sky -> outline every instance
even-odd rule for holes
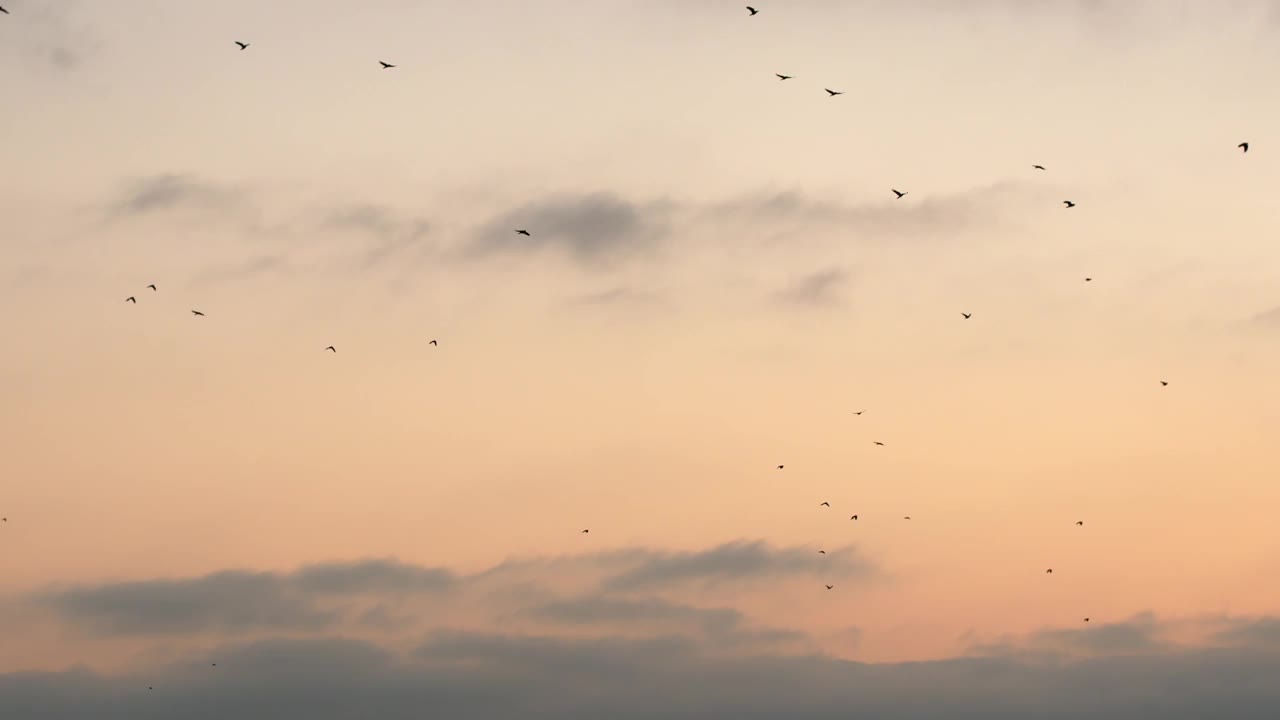
[[[1280,700],[1280,540],[1274,532],[1280,427],[1277,153],[1280,3],[1267,1],[761,0],[753,17],[738,3],[697,0],[118,2],[5,0],[0,22],[0,334],[0,716],[19,718],[532,718],[1060,718],[1272,718]]]

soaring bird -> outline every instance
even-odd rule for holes
[[[823,88],[831,97],[844,94],[844,91],[832,91],[834,90]]]
[[[818,553],[821,554],[826,555],[825,550],[819,550]]]
[[[1044,166],[1040,165],[1033,165],[1033,169],[1037,169],[1043,171],[1047,169]]]
[[[1083,521],[1077,521],[1076,524],[1078,526],[1083,526]]]
[[[896,195],[896,199],[900,199],[906,196],[909,193],[905,192],[897,191],[896,189],[892,189],[892,192]]]
[[[1082,620],[1087,623],[1090,621],[1090,620],[1091,619],[1087,617]]]
[[[911,520],[911,517],[909,516],[904,516],[904,520]]]
[[[191,311],[194,316],[204,317],[204,313],[201,312],[196,310]]]
[[[793,79],[793,76],[784,75],[776,73],[774,74],[781,80]]]
[[[778,465],[776,468],[776,469],[781,470],[784,468],[784,465]]]
[[[1053,572],[1054,571],[1050,568],[1050,569],[1045,570],[1046,574],[1052,574]]]
[[[1075,203],[1073,201],[1067,200],[1062,201],[1067,209],[1075,207]]]
[[[964,318],[965,319],[970,319],[971,317],[971,313],[962,313],[962,315]]]
[[[878,446],[884,446],[884,443],[879,441],[874,441],[874,444]]]
[[[7,517],[3,517],[5,518],[0,518],[0,522],[4,522],[7,523]]]
[[[1092,280],[1092,278],[1091,277],[1088,277],[1084,278],[1085,283],[1086,282],[1091,282]]]
[[[1247,153],[1249,149],[1249,142],[1241,142],[1238,146],[1243,152]]]
[[[246,49],[249,45],[250,44],[238,41],[235,41],[235,43],[242,51]]]
[[[131,296],[127,298],[126,297],[126,302],[130,302],[136,304],[136,298],[132,296]]]
[[[834,589],[832,585],[825,585],[826,589],[830,590]]]
[[[335,353],[336,353],[336,349],[333,345],[327,347],[324,349]]]
[[[518,229],[514,231],[518,234],[531,237],[530,232],[524,229]]]
[[[758,10],[753,7],[749,6],[746,6],[746,8],[749,12],[749,16],[753,16],[757,14],[758,14]]]
[[[1163,381],[1163,380],[1159,382],[1161,382],[1161,386],[1168,386],[1169,383],[1167,381]]]
[[[858,416],[862,415],[865,411],[866,410],[862,411],[856,411],[851,414],[855,414],[853,415]]]
[[[10,14],[8,10],[1,6],[0,7],[0,13],[6,14],[6,15]]]
[[[428,343],[434,346],[438,346],[438,341],[434,339]]]
[[[819,504],[822,506],[830,507],[830,503],[826,501],[825,501]]]
[[[582,529],[582,534],[586,534],[589,533],[589,529],[584,529],[583,531]]]
[[[858,514],[857,516],[856,514],[851,516],[851,520],[855,520],[854,521],[858,520]]]
[[[390,64],[383,61],[379,61],[381,66],[382,66],[382,69],[389,69],[397,67],[396,65]]]
[[[158,290],[157,289],[156,285],[154,284],[150,284],[146,287],[154,291]]]

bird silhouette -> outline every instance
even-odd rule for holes
[[[238,41],[235,41],[235,43],[242,51],[246,49],[250,46],[248,45],[250,44]]]
[[[896,195],[896,199],[900,199],[906,196],[909,193],[905,192],[897,191],[896,189],[892,189],[892,192]]]
[[[1052,574],[1053,572],[1054,571],[1050,568],[1050,569],[1045,570],[1046,574]]]
[[[749,6],[746,6],[746,8],[749,12],[749,16],[753,16],[757,14],[758,14],[759,11],[753,7]]]
[[[438,346],[438,344],[437,340],[433,339],[428,343],[434,346]]]
[[[1249,142],[1241,142],[1237,147],[1243,150],[1241,152],[1247,153],[1249,149]]]
[[[830,503],[826,501],[825,501],[819,504],[822,506],[830,507]]]
[[[971,313],[962,313],[962,315],[964,318],[965,319],[970,319],[971,317]]]
[[[826,555],[825,550],[819,550],[818,553],[821,554]]]
[[[877,446],[884,446],[884,443],[879,441],[874,441],[874,444]]]
[[[6,9],[4,7],[0,6],[0,13],[2,13],[8,15],[11,13]]]
[[[832,585],[825,585],[826,589],[830,590],[834,589]]]
[[[776,466],[776,469],[781,470],[784,468],[784,465],[780,465]]]
[[[1077,521],[1076,524],[1078,526],[1083,526],[1083,521]]]
[[[389,69],[397,67],[396,65],[390,64],[383,61],[379,61],[381,66],[382,66],[382,69]]]
[[[530,232],[524,229],[518,229],[514,231],[518,234],[526,236],[531,237]]]
[[[582,529],[582,534],[587,534],[589,533],[589,529],[584,529],[583,531]]]
[[[136,298],[132,296],[131,296],[127,298],[126,297],[126,302],[130,302],[136,304]]]
[[[196,316],[203,317],[204,315],[205,314],[197,310],[193,310],[191,311],[193,315],[194,316]]]
[[[336,349],[335,347],[331,345],[332,346],[328,346],[324,349],[335,353],[336,353]]]
[[[862,414],[866,411],[858,411],[851,413],[857,416],[863,415]]]
[[[1044,166],[1040,165],[1033,165],[1033,169],[1037,169],[1043,171],[1047,169]]]
[[[157,291],[157,288],[155,284],[150,284],[146,287],[154,291]]]
[[[850,519],[855,521],[858,520],[859,515],[852,515]]]
[[[774,74],[781,80],[793,79],[793,76],[784,75],[776,73]]]
[[[1091,619],[1087,617],[1082,620],[1087,623],[1090,621],[1090,620]]]
[[[1168,386],[1169,383],[1166,381],[1162,381],[1164,380],[1160,381],[1162,387],[1163,386]]]
[[[844,94],[844,91],[836,91],[829,89],[823,88],[831,97],[835,97],[835,96]]]
[[[1067,209],[1075,207],[1075,203],[1073,201],[1067,200],[1062,201]]]
[[[904,520],[911,520],[911,517],[909,516],[904,516]]]
[[[1084,278],[1085,283],[1086,282],[1091,282],[1092,280],[1092,278],[1091,277],[1088,277]]]

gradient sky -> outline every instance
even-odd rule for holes
[[[5,0],[0,22],[0,333],[0,633],[0,715],[7,717],[343,717],[354,706],[399,719],[433,708],[455,717],[844,717],[851,705],[907,717],[1204,717],[1273,717],[1279,704],[1280,538],[1277,534],[1280,320],[1279,181],[1280,3],[1275,1],[760,0],[753,18],[736,2],[689,0],[118,2]]]

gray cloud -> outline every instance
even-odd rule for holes
[[[1080,628],[1045,630],[1031,637],[1031,646],[1063,651],[1102,654],[1145,653],[1173,647],[1159,638],[1163,628],[1153,614],[1148,612],[1136,616],[1126,621],[1113,623],[1100,623],[1096,625]]]
[[[349,207],[330,212],[322,224],[325,229],[360,233],[371,238],[375,241],[363,250],[361,260],[364,267],[372,267],[392,258],[416,249],[421,256],[425,251],[424,241],[427,237],[432,225],[424,219],[403,217],[397,211],[381,205],[366,204]]]
[[[810,274],[800,279],[791,286],[778,294],[778,298],[788,304],[807,306],[828,306],[839,303],[840,293],[848,284],[849,276],[846,270],[833,268]]]
[[[287,273],[292,268],[285,254],[262,254],[250,258],[246,260],[211,266],[197,273],[194,277],[195,282],[212,284],[235,281],[270,273]]]
[[[798,576],[846,577],[852,575],[870,576],[874,568],[848,548],[833,551],[821,557],[812,549],[799,547],[775,549],[765,543],[737,541],[703,551],[663,553],[650,553],[629,569],[608,579],[603,586],[607,589],[622,591],[654,590],[692,582],[712,583],[752,579]]]
[[[569,300],[567,304],[579,306],[609,306],[650,304],[656,301],[656,297],[652,294],[636,290],[629,287],[622,286],[603,291],[576,296]]]
[[[1218,643],[1228,645],[1235,645],[1273,647],[1280,647],[1280,617],[1264,617],[1245,620],[1238,620],[1228,621],[1228,627],[1215,633],[1211,638]]]
[[[110,207],[113,215],[138,216],[180,209],[208,211],[225,211],[244,204],[246,198],[243,192],[237,189],[221,186],[190,175],[170,173],[164,173],[129,181],[120,196]]]
[[[906,720],[1011,720],[1032,717],[1048,720],[1155,720],[1251,720],[1271,717],[1280,705],[1280,648],[1220,648],[1178,653],[1028,662],[1009,657],[870,665],[813,655],[744,655],[712,653],[687,640],[670,636],[639,640],[437,632],[407,657],[368,643],[342,639],[272,640],[222,648],[147,672],[102,676],[83,671],[0,674],[0,716],[38,720],[149,720],[172,717],[206,720],[229,717],[247,720],[336,720],[359,716],[401,720],[431,715],[465,720],[519,717],[531,720],[609,718],[616,720],[771,719],[834,720],[852,717],[891,717]]]
[[[468,250],[471,255],[522,254],[558,247],[582,264],[598,264],[620,259],[651,249],[666,231],[670,206],[659,203],[644,205],[625,200],[613,194],[601,192],[581,195],[553,197],[505,212],[477,231]],[[527,229],[531,236],[518,235],[515,229]]]
[[[62,0],[56,3],[19,3],[10,1],[4,4],[13,13],[4,19],[8,22],[21,25],[13,46],[25,58],[39,66],[59,72],[68,72],[78,68],[101,48],[100,36],[92,31],[91,26],[81,21],[79,16],[85,4],[79,0]]]

